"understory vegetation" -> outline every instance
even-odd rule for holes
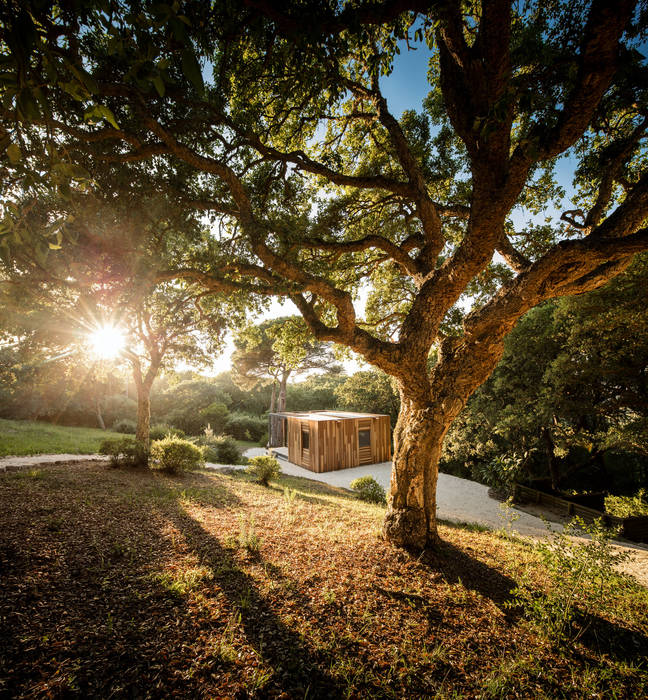
[[[244,473],[189,472],[178,476],[144,470],[113,470],[100,464],[71,464],[0,475],[0,567],[3,579],[0,613],[0,697],[78,697],[120,695],[207,697],[481,697],[586,698],[643,697],[648,693],[648,590],[604,567],[605,599],[588,597],[588,576],[579,579],[580,596],[568,598],[555,563],[565,564],[569,556],[543,554],[529,544],[481,529],[447,524],[440,526],[441,545],[415,558],[381,540],[379,531],[385,507],[362,502],[344,490],[285,476],[265,489]],[[550,607],[549,622],[569,613],[568,644],[548,634],[540,616],[528,613]]]

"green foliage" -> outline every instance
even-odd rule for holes
[[[200,416],[205,425],[210,425],[217,434],[223,433],[229,417],[229,412],[225,403],[219,402],[213,402],[200,411]]]
[[[392,424],[396,422],[400,406],[400,401],[397,393],[394,388],[392,380],[386,373],[375,370],[357,372],[350,376],[339,386],[334,391],[340,407],[346,410],[384,414],[390,415]]]
[[[184,433],[180,430],[163,423],[159,423],[151,426],[149,433],[149,439],[152,441],[161,439],[169,435],[176,437],[185,437]]]
[[[235,439],[230,436],[224,435],[214,436],[208,440],[204,441],[205,449],[205,460],[219,464],[231,464],[233,465],[240,464],[242,460],[241,452]]]
[[[256,526],[254,516],[250,515],[246,520],[242,514],[239,517],[239,526],[238,545],[252,553],[256,553],[260,550],[261,540],[256,531]]]
[[[487,463],[476,463],[472,469],[472,475],[474,479],[491,487],[504,494],[508,494],[512,492],[513,486],[519,480],[523,473],[522,460],[515,455],[496,455]]]
[[[256,443],[267,430],[268,423],[267,418],[238,412],[233,412],[229,417],[225,425],[224,432],[239,440],[254,441]]]
[[[553,534],[550,540],[537,542],[536,547],[549,578],[549,586],[545,592],[539,592],[526,571],[519,578],[513,593],[515,604],[521,607],[525,616],[552,642],[558,645],[564,645],[578,639],[592,622],[593,618],[607,609],[625,583],[614,567],[628,558],[628,554],[614,549],[611,542],[615,533],[605,528],[599,520],[589,526],[579,518],[575,518],[558,534]]]
[[[152,443],[150,455],[150,467],[174,474],[188,470],[197,469],[204,466],[204,456],[201,448],[184,439],[169,436]]]
[[[386,504],[386,494],[384,488],[377,482],[373,476],[369,475],[365,475],[354,480],[350,483],[350,488],[355,491],[360,499],[371,503]]]
[[[123,418],[118,420],[113,424],[112,429],[115,432],[127,434],[136,434],[136,425],[135,421],[128,419]]]
[[[140,443],[131,438],[122,438],[120,439],[107,439],[102,442],[99,448],[99,454],[110,455],[110,463],[112,467],[142,467],[147,466],[149,457],[148,453],[145,447]]]
[[[604,498],[605,507],[605,511],[612,516],[623,518],[638,516],[648,516],[648,500],[645,489],[641,488],[634,496],[619,496],[609,495]]]
[[[281,466],[276,458],[265,455],[253,457],[248,459],[247,473],[254,477],[256,481],[264,486],[268,487],[271,480],[276,480],[279,476],[281,472]]]

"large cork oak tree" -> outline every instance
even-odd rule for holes
[[[396,379],[401,398],[384,535],[395,544],[420,549],[437,540],[436,491],[439,458],[445,434],[473,391],[488,377],[502,355],[504,338],[523,314],[546,299],[593,290],[626,268],[636,252],[648,249],[648,176],[645,170],[645,140],[648,117],[646,64],[640,52],[643,17],[632,2],[489,2],[276,3],[250,0],[242,3],[147,5],[138,16],[113,15],[109,41],[100,15],[90,13],[82,22],[87,40],[67,47],[66,61],[82,65],[93,80],[92,98],[109,109],[120,130],[105,121],[93,126],[67,90],[60,93],[57,111],[42,118],[90,170],[95,159],[125,169],[131,161],[150,160],[156,169],[181,167],[188,172],[185,202],[212,215],[214,226],[211,245],[187,252],[163,277],[181,278],[213,293],[240,291],[291,298],[317,339],[342,344]],[[430,92],[422,113],[393,114],[382,90],[398,49],[407,50],[405,39],[420,51],[428,50]],[[561,207],[555,167],[576,180],[575,200]]]

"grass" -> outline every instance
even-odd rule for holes
[[[175,477],[140,470],[117,470],[91,462],[0,475],[0,697],[126,697],[447,698],[570,698],[647,697],[648,590],[624,581],[589,632],[568,647],[555,645],[538,633],[510,603],[516,573],[528,571],[541,592],[548,580],[532,547],[482,529],[440,525],[441,545],[421,556],[410,556],[379,538],[384,508],[359,501],[343,490],[285,475],[268,489],[255,484],[244,473],[197,472]]]
[[[241,440],[235,440],[237,447],[243,452],[251,448],[259,448],[260,446],[258,442],[249,441]]]
[[[0,456],[18,456],[40,454],[92,454],[97,452],[100,444],[104,439],[125,437],[120,434],[93,428],[58,426],[43,422],[25,421],[17,421],[0,419]]]

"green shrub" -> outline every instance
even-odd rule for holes
[[[148,463],[148,454],[145,447],[131,438],[113,439],[104,439],[99,448],[100,454],[109,455],[111,467],[133,467],[146,466]]]
[[[229,435],[217,435],[205,444],[205,459],[209,462],[216,462],[216,464],[241,464],[241,451],[236,443],[235,439]]]
[[[224,432],[239,440],[258,441],[268,429],[267,419],[260,416],[255,416],[239,412],[235,412],[230,415],[225,425]]]
[[[370,474],[351,481],[350,488],[355,491],[360,499],[372,503],[386,504],[386,496],[385,491],[381,485]]]
[[[264,447],[266,447],[269,441],[269,436],[268,431],[264,432],[260,439],[258,441],[259,446]]]
[[[248,459],[248,464],[246,472],[254,476],[258,483],[268,487],[270,480],[277,479],[281,472],[281,468],[277,459],[270,456],[265,455],[253,457]]]
[[[168,435],[176,437],[183,437],[186,435],[180,430],[163,423],[153,425],[150,429],[149,436],[150,441],[162,439]]]
[[[132,420],[123,418],[113,423],[112,430],[115,432],[126,434],[136,434],[136,423]]]
[[[540,555],[550,582],[547,592],[539,592],[531,580],[526,567],[519,575],[516,588],[512,592],[515,602],[509,605],[521,607],[526,618],[530,621],[555,644],[559,645],[574,641],[580,637],[597,615],[604,613],[618,591],[622,581],[614,566],[628,559],[628,554],[614,549],[610,541],[616,533],[603,527],[599,519],[589,526],[577,517],[566,525],[562,533],[552,533],[552,539],[536,543],[536,550]],[[591,539],[573,539],[577,536]],[[576,625],[577,618],[581,624]]]
[[[201,468],[204,464],[203,449],[188,441],[177,437],[168,436],[160,440],[153,442],[151,446],[151,467],[157,469],[173,474],[187,470]]]
[[[222,433],[229,417],[229,412],[227,406],[223,403],[217,402],[213,402],[205,408],[200,411],[200,416],[204,425],[209,425],[213,427],[214,431],[218,434]]]
[[[645,489],[641,488],[634,496],[615,496],[609,495],[605,497],[605,511],[612,516],[623,518],[638,516],[648,516],[648,500],[646,500],[646,494]]]
[[[472,478],[503,493],[508,494],[512,492],[514,483],[519,480],[523,472],[522,461],[516,454],[511,455],[499,455],[495,457],[488,463],[477,463],[472,468]]]

